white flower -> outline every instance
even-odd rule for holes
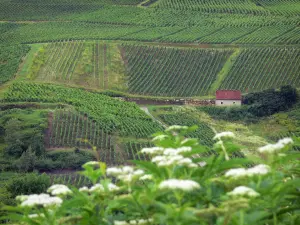
[[[139,178],[139,180],[152,180],[153,178],[153,176],[148,174],[145,175]]]
[[[178,151],[176,149],[170,148],[168,148],[164,150],[163,154],[166,155],[172,156],[177,155],[178,155]]]
[[[290,138],[284,138],[278,141],[278,142],[284,145],[293,144],[294,143],[292,139]]]
[[[187,130],[188,128],[188,126],[186,126],[174,125],[169,127],[165,130],[167,131],[171,131],[182,130],[182,129]]]
[[[110,168],[109,167],[106,171],[107,175],[110,176],[116,176],[122,174],[122,169],[114,167]]]
[[[144,175],[144,171],[140,169],[139,169],[135,171],[134,170],[133,175],[137,176],[141,176]]]
[[[110,183],[108,185],[108,190],[111,191],[118,191],[120,188],[114,184]]]
[[[91,192],[104,192],[105,190],[104,186],[101,184],[96,184],[92,186],[88,191]],[[107,186],[108,191],[112,192],[117,191],[120,189],[119,187],[111,183],[110,182]],[[84,188],[84,191],[86,191],[86,188]]]
[[[129,223],[131,225],[137,225],[138,224],[136,220],[130,220]]]
[[[159,147],[154,147],[150,148],[144,148],[140,151],[143,153],[153,155],[157,155],[162,153],[164,149],[165,148]]]
[[[81,192],[89,192],[89,188],[85,186],[83,187],[82,187],[78,190]]]
[[[159,135],[155,137],[151,140],[154,141],[160,140],[159,141],[166,139],[167,137],[168,139],[168,135]]]
[[[166,180],[160,183],[159,188],[162,189],[179,190],[188,191],[192,191],[196,189],[200,189],[200,185],[196,182],[191,180],[184,180],[172,179],[168,179],[170,180]]]
[[[192,150],[192,148],[187,146],[188,147],[181,147],[177,149],[178,153],[191,152]]]
[[[270,172],[270,167],[266,165],[262,164],[261,164],[259,165],[258,165],[248,169],[242,168],[232,169],[228,170],[225,174],[225,177],[232,177],[237,178],[245,176],[262,175],[264,175]]]
[[[122,169],[122,173],[129,174],[129,173],[133,173],[134,171],[134,169],[132,167],[128,166],[124,166]]]
[[[202,167],[206,166],[208,164],[204,161],[200,162],[199,161],[199,165]]]
[[[234,133],[227,131],[226,132],[222,132],[215,135],[213,139],[216,140],[214,139],[219,139],[223,137],[235,137]]]
[[[254,175],[264,175],[270,172],[270,167],[268,165],[260,164],[251,168],[247,169],[247,175],[251,176]]]
[[[72,192],[67,186],[59,184],[55,184],[57,185],[52,185],[52,186],[48,188],[47,192],[49,192],[53,195],[63,195],[72,194]]]
[[[258,151],[261,153],[274,153],[279,151],[285,147],[285,146],[289,144],[293,144],[293,140],[290,138],[284,138],[280,140],[276,143],[274,144],[269,144],[265,146],[259,148]]]
[[[228,170],[225,174],[225,177],[239,177],[246,176],[247,174],[247,173],[246,169],[242,168],[238,168],[236,169],[232,169]]]
[[[24,201],[28,199],[28,195],[20,195],[16,197],[16,200],[19,201],[23,202]]]
[[[34,194],[32,195],[28,195],[28,198],[20,204],[22,205],[20,206],[27,207],[25,206],[31,207],[36,205],[45,206],[43,207],[53,206],[57,206],[61,205],[62,201],[62,199],[58,197],[50,197],[50,195],[46,194],[42,194],[36,195],[38,194]]]
[[[114,221],[114,225],[128,225],[130,224],[125,221]]]
[[[283,147],[284,149],[284,145],[280,143],[275,143],[277,144],[269,144],[265,146],[259,148],[258,151],[261,153],[272,153],[280,151]]]
[[[151,161],[155,163],[162,161],[165,161],[167,159],[166,156],[157,156],[153,158],[152,159]]]
[[[93,165],[91,166],[99,165],[99,162],[95,161],[91,161],[86,163],[82,166],[84,166]]]
[[[118,179],[124,181],[122,182],[128,183],[132,182],[134,178],[133,174],[127,174],[123,175],[120,175],[117,177]]]
[[[248,187],[242,186],[238,186],[240,187],[236,187],[233,191],[228,193],[228,195],[235,196],[241,196],[256,197],[260,195],[260,194],[255,191],[252,189]]]
[[[104,188],[102,184],[96,184],[92,186],[89,191],[91,192],[95,192],[98,191],[103,192],[104,190]]]

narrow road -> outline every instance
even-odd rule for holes
[[[166,125],[162,122],[153,116],[149,111],[147,107],[143,106],[144,107],[140,107],[141,109],[142,110],[148,115],[155,121],[157,122],[165,128],[167,128],[167,125]]]

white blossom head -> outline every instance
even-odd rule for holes
[[[247,174],[248,176],[259,175],[264,175],[269,173],[271,169],[268,165],[260,164],[258,165],[257,165],[251,168],[247,169]]]
[[[228,195],[233,196],[242,196],[255,197],[259,197],[257,196],[261,195],[252,189],[248,187],[244,186],[241,186],[234,188],[234,190],[228,193]]]
[[[262,147],[258,148],[258,151],[261,153],[271,154],[276,153],[283,149],[286,146],[290,144],[293,144],[293,140],[290,138],[284,138],[280,140],[277,143],[273,144],[268,144]]]
[[[169,179],[164,181],[159,184],[159,189],[177,190],[180,190],[188,192],[198,189],[200,189],[200,185],[196,182],[191,180],[183,180],[173,179]]]
[[[38,194],[34,194],[32,195],[28,195],[28,198],[21,203],[21,207],[27,207],[40,206],[47,207],[56,206],[60,206],[62,203],[63,202],[61,198],[57,197],[51,197],[50,195],[46,194],[42,194],[36,195]]]
[[[165,130],[168,131],[174,131],[187,130],[188,128],[188,126],[186,126],[174,125],[169,127]]]
[[[168,135],[159,135],[155,137],[151,140],[154,141],[160,141],[164,140],[168,138]]]
[[[82,187],[78,190],[81,192],[89,192],[89,188],[85,186],[83,187]]]
[[[242,177],[247,175],[247,172],[245,168],[235,168],[237,169],[232,169],[228,170],[225,174],[225,177],[230,177],[237,178]]]
[[[59,184],[55,184],[48,188],[47,192],[51,193],[53,195],[65,195],[72,194],[72,191],[65,185]]]
[[[227,131],[225,132],[217,133],[214,137],[213,139],[216,140],[217,139],[221,139],[223,137],[228,137],[232,138],[236,136],[235,135],[233,132]]]
[[[138,179],[142,181],[148,180],[152,180],[153,179],[153,175],[147,174],[145,175],[144,175]]]
[[[153,147],[149,148],[144,148],[140,151],[143,153],[151,155],[158,155],[163,153],[164,149],[165,148],[159,147]]]

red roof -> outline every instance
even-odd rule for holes
[[[241,91],[235,90],[217,90],[216,93],[216,100],[242,100],[242,98]]]

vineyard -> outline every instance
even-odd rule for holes
[[[158,6],[162,8],[171,8],[183,10],[193,10],[210,13],[226,13],[249,14],[260,15],[277,14],[286,14],[291,15],[295,14],[300,13],[300,8],[297,0],[274,0],[276,1],[268,0],[267,1],[263,0],[248,1],[240,0],[212,0],[208,1],[202,0],[192,0],[188,1],[176,0],[164,0],[159,2]]]
[[[0,85],[11,79],[15,74],[16,73],[20,63],[22,59],[30,49],[30,47],[25,45],[15,45],[17,46],[1,47],[0,56]]]
[[[49,82],[55,82],[97,89],[112,89],[123,90],[127,88],[124,85],[124,65],[122,64],[121,57],[118,47],[115,45],[110,45],[106,43],[97,41],[93,42],[75,41],[63,42],[55,42],[43,45],[35,55],[31,66],[27,68],[27,78],[38,81]]]
[[[122,136],[132,136],[136,138],[148,137],[155,132],[162,130],[162,127],[148,116],[135,104],[126,102],[106,96],[101,94],[89,92],[83,90],[72,88],[67,88],[60,86],[45,84],[24,83],[21,82],[11,85],[9,89],[5,94],[4,101],[7,102],[20,102],[24,101],[29,102],[40,102],[55,103],[59,102],[72,105],[83,115],[87,115],[90,119],[95,120],[104,132],[109,134],[116,133]]]
[[[194,96],[207,94],[210,87],[219,72],[228,58],[233,52],[232,50],[216,50],[212,49],[208,50],[188,50],[172,48],[139,46],[129,45],[124,45],[123,48],[124,49],[128,76],[129,76],[128,88],[130,93],[136,93],[146,95],[171,96]]]
[[[258,90],[263,90],[269,88],[277,88],[283,85],[289,84],[299,88],[300,84],[300,78],[299,74],[300,68],[300,50],[296,48],[255,48],[251,49],[243,49],[233,65],[229,73],[220,87],[222,89],[238,89],[244,92],[250,92]]]

